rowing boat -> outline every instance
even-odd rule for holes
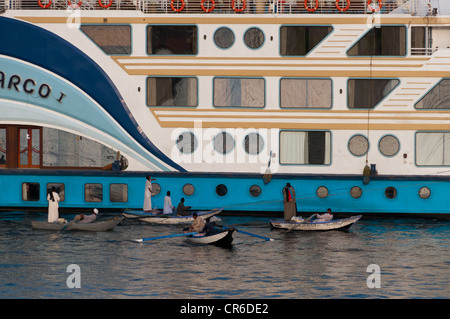
[[[188,224],[194,221],[193,215],[180,216],[176,215],[166,214],[156,214],[153,212],[147,212],[135,210],[123,211],[122,214],[125,218],[141,220],[153,224],[166,224],[164,225],[173,224]],[[211,217],[220,213],[224,209],[214,209],[207,211],[201,211],[197,212],[197,216],[201,217],[204,219]]]
[[[292,221],[278,220],[270,220],[271,227],[278,229],[297,230],[304,230],[311,231],[318,230],[322,231],[329,230],[345,230],[349,228],[360,219],[363,215],[358,215],[347,218],[328,221],[322,222],[308,221],[304,222],[291,220]]]
[[[33,228],[43,230],[62,230],[64,227],[64,230],[71,230],[94,231],[96,232],[101,231],[106,231],[112,229],[124,219],[123,217],[114,217],[109,219],[101,221],[96,221],[92,223],[74,223],[70,225],[66,222],[58,222],[36,221],[31,222]]]
[[[213,245],[223,247],[230,247],[233,240],[232,235],[236,228],[227,228],[222,230],[221,230],[212,234],[207,234],[199,233],[193,234],[186,236],[187,240],[192,243],[196,244],[207,245]]]

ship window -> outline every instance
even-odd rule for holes
[[[197,78],[191,77],[147,77],[147,106],[188,106],[193,107],[197,106],[198,94],[198,82]]]
[[[386,198],[390,199],[394,199],[397,195],[397,190],[393,187],[387,187],[385,190],[385,194]]]
[[[43,151],[43,166],[52,167],[103,167],[112,163],[116,160],[117,156],[116,151],[88,138],[63,131],[44,127],[42,131],[43,137],[43,141],[42,145]]]
[[[395,79],[348,79],[348,108],[356,108],[363,109],[374,108],[378,104],[388,95],[392,92],[399,83],[399,80]]]
[[[264,35],[262,31],[258,28],[254,27],[247,30],[244,35],[244,41],[247,46],[252,49],[257,49],[263,45],[264,41]]]
[[[382,137],[379,142],[379,149],[382,154],[386,156],[392,156],[396,155],[399,150],[400,146],[400,144],[398,140],[395,136],[389,135],[385,135],[387,136]]]
[[[351,188],[350,193],[351,196],[356,199],[361,197],[362,195],[362,190],[359,186],[355,186]]]
[[[0,128],[0,167],[6,165],[7,143],[6,145],[6,128]]]
[[[251,155],[255,155],[259,154],[262,150],[264,146],[264,141],[262,137],[257,133],[251,133],[247,135],[246,135],[244,139],[244,148],[247,153]]]
[[[214,98],[214,106],[219,107],[264,107],[265,103],[265,81],[261,78],[230,78],[216,77],[214,80],[214,86],[213,90]]]
[[[425,186],[420,188],[418,193],[420,197],[420,198],[424,199],[428,199],[431,195],[431,190],[427,187]]]
[[[234,147],[234,140],[232,136],[228,133],[224,132],[221,132],[215,136],[213,144],[214,144],[214,149],[221,154],[226,154],[230,152],[231,152]]]
[[[157,183],[152,183],[152,197],[156,196],[156,195],[160,194],[161,190],[161,186]]]
[[[305,164],[328,165],[331,161],[331,136],[330,132],[324,131],[282,131],[280,134],[280,164]]]
[[[147,54],[166,55],[176,54],[185,55],[196,55],[198,51],[198,43],[197,26],[189,25],[149,25],[147,28]]]
[[[47,194],[51,192],[52,191],[52,187],[55,187],[56,194],[57,192],[58,194],[62,203],[65,199],[65,185],[62,183],[48,183],[47,186]]]
[[[89,184],[85,184],[85,201],[88,202],[101,202],[103,199],[103,188],[102,184],[87,183]]]
[[[368,140],[365,136],[358,134],[350,138],[348,145],[349,150],[353,155],[357,156],[361,156],[367,153],[367,152],[369,148],[369,144]]]
[[[415,153],[416,161],[416,165],[423,166],[450,166],[450,132],[417,132],[416,135],[416,148]]]
[[[380,27],[374,27],[368,32],[351,48],[347,52],[349,56],[406,56],[406,27],[402,26],[382,26]]]
[[[258,197],[260,196],[262,191],[260,186],[255,184],[256,185],[252,185],[249,189],[249,192],[252,197]]]
[[[39,201],[40,193],[40,183],[26,182],[22,184],[22,200],[27,201]]]
[[[128,185],[126,184],[110,184],[110,201],[113,202],[127,202],[128,200]]]
[[[222,197],[226,195],[227,193],[227,189],[226,185],[222,184],[220,184],[216,186],[216,193],[217,195]]]
[[[195,191],[195,187],[191,184],[188,183],[183,186],[183,193],[188,196],[189,196],[193,195]]]
[[[327,187],[323,186],[321,186],[317,188],[316,193],[319,198],[326,198],[328,195],[329,191],[328,191]]]
[[[305,56],[311,51],[332,32],[332,26],[282,26],[280,29],[280,54],[283,56]]]
[[[443,79],[418,102],[415,107],[419,109],[450,109],[450,79]]]
[[[81,25],[80,29],[95,43],[107,54],[131,54],[131,26],[127,25]]]
[[[330,79],[308,79],[284,78],[280,81],[280,107],[315,108],[331,108],[332,98],[332,83]]]
[[[220,27],[214,34],[214,41],[217,46],[223,49],[229,48],[233,45],[235,38],[234,34],[231,29],[230,29],[226,27]]]
[[[177,147],[181,153],[187,154],[191,154],[196,148],[198,143],[197,139],[192,132],[186,132],[181,134],[177,137],[176,143]]]

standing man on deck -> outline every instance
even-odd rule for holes
[[[285,187],[283,188],[283,192],[284,200],[283,198],[284,210],[284,219],[287,221],[291,220],[292,217],[296,216],[297,211],[296,204],[296,200],[295,198],[296,196],[294,188],[289,184],[291,183],[287,183]]]

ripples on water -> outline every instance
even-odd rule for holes
[[[336,231],[326,232],[290,232],[270,229],[267,218],[232,217],[220,216],[223,224],[236,226],[245,231],[276,239],[271,243],[240,233],[235,233],[233,248],[227,249],[211,246],[197,246],[187,243],[184,238],[163,239],[138,244],[133,239],[171,234],[181,231],[182,226],[151,226],[147,224],[125,221],[112,231],[95,233],[68,231],[59,232],[32,230],[30,223],[32,219],[45,219],[47,214],[25,213],[1,213],[0,221],[0,298],[255,298],[450,298],[449,272],[450,266],[449,221],[411,219],[361,220],[347,232]],[[78,264],[81,270],[81,288],[68,289],[66,282],[69,275],[66,267],[71,264]],[[381,270],[381,287],[370,289],[366,283],[368,276],[367,267],[372,264],[378,264]],[[63,216],[70,219],[74,216]]]

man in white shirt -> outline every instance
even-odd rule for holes
[[[316,216],[318,219],[313,222],[322,222],[331,221],[333,217],[332,213],[331,215],[331,210],[332,209],[328,208],[326,213],[322,214],[323,215],[316,214]]]
[[[170,191],[168,191],[167,194],[164,199],[164,203],[163,214],[172,214],[173,212],[174,207],[173,207],[170,196]]]

